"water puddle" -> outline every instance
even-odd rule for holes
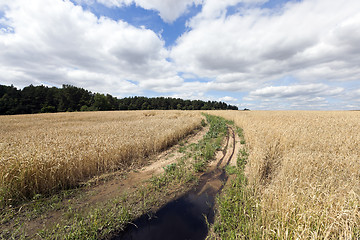
[[[231,127],[227,138],[226,145],[223,151],[223,156],[218,162],[215,170],[203,174],[200,178],[198,186],[185,194],[181,197],[175,200],[170,202],[161,208],[155,213],[143,215],[131,224],[121,233],[112,240],[161,240],[165,239],[178,240],[201,240],[205,239],[208,233],[208,225],[214,223],[215,209],[215,197],[222,189],[228,178],[226,173],[224,167],[229,164],[234,154],[235,148],[235,133]],[[228,149],[230,138],[232,138],[232,147]],[[225,158],[229,160],[224,162]]]
[[[164,239],[181,240],[189,239],[196,240],[205,239],[208,232],[208,224],[206,223],[212,224],[214,220],[214,207],[216,194],[222,190],[223,186],[227,179],[227,175],[223,169],[217,169],[201,176],[200,181],[198,186],[181,197],[167,204],[151,215],[145,214],[133,222],[133,224],[128,226],[123,233],[113,238],[113,240],[160,240]]]

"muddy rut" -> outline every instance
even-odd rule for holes
[[[229,126],[227,135],[221,151],[218,151],[213,161],[209,163],[208,171],[204,173],[200,176],[199,184],[193,189],[167,204],[161,208],[155,213],[148,213],[136,220],[123,232],[119,235],[114,237],[114,239],[204,239],[208,231],[206,221],[212,224],[214,217],[214,212],[215,198],[216,194],[220,192],[228,178],[224,169],[226,165],[236,165],[236,159],[240,146],[240,142],[232,127]],[[177,161],[184,154],[179,151],[181,145],[185,146],[196,143],[202,139],[208,130],[208,126],[183,140],[183,144],[178,144],[159,154],[153,157],[149,164],[140,169],[135,169],[127,173],[117,173],[94,180],[95,181],[80,198],[66,199],[63,203],[65,211],[70,200],[73,208],[77,211],[91,207],[125,193],[130,193],[136,191],[140,186],[145,185],[152,176],[160,174],[164,171],[164,167]],[[24,227],[28,236],[35,236],[38,230],[51,227],[55,223],[61,220],[64,214],[63,210],[56,210],[47,213],[38,218],[33,219],[24,223]],[[164,231],[165,228],[172,229],[172,231]],[[172,224],[167,227],[166,224]]]
[[[126,228],[125,231],[114,237],[113,239],[140,239],[154,240],[163,239],[171,239],[175,240],[192,239],[205,239],[208,233],[208,226],[214,222],[215,212],[215,197],[222,189],[228,179],[225,168],[228,165],[236,166],[236,157],[240,149],[240,141],[233,128],[229,126],[228,131],[223,150],[218,153],[214,161],[210,163],[209,171],[202,174],[198,185],[177,199],[171,201],[154,213],[148,213],[143,215]]]

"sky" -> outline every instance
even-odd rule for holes
[[[141,96],[154,97],[158,96],[221,101],[243,108],[254,110],[360,110],[360,0],[354,0],[72,0],[0,0],[0,84],[22,88],[31,84],[60,87],[64,84],[69,84],[95,92],[108,93],[116,97]]]

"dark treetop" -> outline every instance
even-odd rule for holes
[[[207,110],[226,109],[239,110],[236,106],[229,105],[223,102],[194,100],[184,100],[179,98],[161,97],[147,98],[149,97],[130,97],[119,99],[108,94],[93,93],[84,89],[69,85],[63,85],[62,88],[39,86],[35,86],[31,85],[19,90],[13,86],[0,85],[0,115],[21,114],[41,113],[50,112],[81,111],[98,111],[121,110],[169,110],[173,109],[184,110]]]

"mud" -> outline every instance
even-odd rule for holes
[[[146,240],[144,239],[150,240],[171,239],[175,240],[194,239],[205,239],[208,233],[208,224],[212,224],[214,222],[215,210],[215,197],[222,189],[227,179],[227,176],[224,169],[217,169],[209,173],[203,175],[197,188],[190,191],[183,196],[167,204],[157,211],[156,213],[143,215],[131,224],[127,228],[123,233],[113,238],[113,240]]]
[[[215,165],[212,170],[202,175],[197,186],[179,198],[167,204],[154,213],[149,213],[142,216],[136,220],[125,229],[125,231],[114,237],[113,240],[153,240],[168,239],[177,240],[192,239],[196,240],[205,239],[208,234],[208,227],[214,222],[215,210],[215,199],[217,194],[220,193],[224,185],[228,179],[228,177],[224,169],[226,165],[230,163],[234,157],[236,146],[235,134],[232,128],[229,128],[229,134],[226,140],[226,144],[223,152],[223,156],[217,160]]]
[[[44,229],[52,227],[55,223],[61,221],[70,205],[74,212],[82,211],[95,206],[100,203],[105,202],[118,196],[125,193],[132,193],[140,186],[145,185],[147,180],[149,180],[152,176],[163,172],[163,167],[176,161],[176,159],[181,157],[183,154],[179,152],[180,144],[178,144],[154,156],[149,159],[149,164],[140,169],[137,169],[128,173],[121,171],[96,177],[92,180],[83,184],[86,186],[88,182],[90,187],[86,187],[80,196],[75,195],[74,197],[66,198],[62,203],[63,208],[60,210],[53,210],[41,215],[42,216],[33,219],[24,221],[24,227],[30,239],[35,238],[38,231]],[[199,131],[192,134],[182,140],[185,146],[200,141],[208,130],[208,127],[204,127]]]

